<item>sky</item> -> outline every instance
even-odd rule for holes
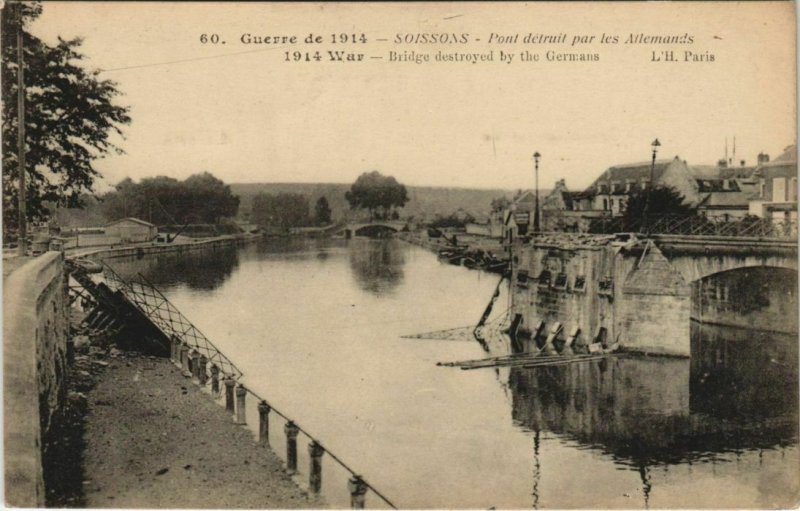
[[[116,81],[122,94],[116,101],[129,106],[132,123],[125,128],[124,155],[107,157],[97,163],[107,186],[122,179],[166,175],[181,179],[206,170],[227,182],[351,182],[364,171],[377,170],[410,185],[513,189],[533,187],[533,151],[541,152],[540,185],[545,189],[562,177],[571,189],[583,189],[610,165],[649,160],[652,139],[660,139],[659,159],[678,156],[692,164],[714,164],[736,137],[737,158],[752,163],[761,150],[774,157],[796,139],[795,9],[793,3],[681,3],[401,4],[102,3],[45,2],[43,14],[30,29],[48,42],[81,36],[86,67],[105,70],[99,76]],[[495,61],[476,64],[388,62],[390,50],[427,52],[494,53]],[[340,48],[365,53],[365,62],[285,62],[284,51],[325,51]],[[632,34],[693,36],[692,45],[600,44],[601,33],[623,39]],[[470,34],[470,44],[394,44],[396,34]],[[325,35],[324,44],[242,44],[240,38],[244,34],[306,37],[310,33]],[[545,51],[599,53],[600,62],[547,62]],[[565,46],[523,44],[527,33],[568,34]],[[333,33],[365,33],[369,43],[333,46],[327,41]],[[673,50],[680,62],[651,62],[653,50]],[[714,62],[682,62],[684,50],[714,56]],[[517,44],[488,44],[491,34],[520,35]],[[518,62],[521,50],[542,54],[540,62]],[[201,34],[218,34],[225,44],[200,43]],[[595,35],[594,42],[570,46],[574,35]],[[499,50],[516,54],[511,64],[498,62]]]

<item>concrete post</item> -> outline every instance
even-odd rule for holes
[[[201,386],[205,386],[208,380],[207,367],[208,360],[205,356],[201,355],[199,360],[199,364],[198,375],[199,383]]]
[[[172,336],[170,339],[170,361],[175,364],[177,358],[176,354],[179,341],[178,341],[176,336]]]
[[[199,384],[200,378],[199,379],[200,353],[194,349],[191,353],[191,362],[190,366],[192,374],[192,381],[197,384]]]
[[[359,475],[354,475],[348,482],[348,486],[351,496],[351,509],[364,509],[365,505],[365,496],[368,488],[366,484]]]
[[[245,387],[240,384],[236,389],[236,423],[242,425],[246,424],[246,408],[245,403],[247,391]]]
[[[180,354],[181,366],[183,375],[188,377],[192,375],[189,369],[189,349],[188,344],[182,343],[180,349]]]
[[[211,391],[214,396],[218,395],[220,391],[219,382],[219,377],[220,369],[215,365],[211,365],[211,380],[212,384],[211,387]]]
[[[226,409],[229,413],[233,414],[235,410],[234,405],[234,389],[235,383],[233,379],[227,376],[224,381],[225,389],[225,403]]]
[[[180,338],[174,335],[171,340],[173,351],[172,361],[177,367],[181,367],[181,347],[182,343]]]
[[[321,463],[322,457],[325,452],[324,448],[320,444],[313,440],[308,446],[310,459],[309,484],[310,491],[317,494],[320,492],[322,480],[322,467]]]
[[[286,436],[287,458],[287,471],[290,475],[297,472],[297,438],[299,431],[299,429],[293,421],[288,421],[284,427],[284,431]]]
[[[258,406],[259,416],[259,441],[261,444],[269,446],[269,415],[271,408],[266,401],[261,401]]]

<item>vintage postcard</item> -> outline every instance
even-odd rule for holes
[[[798,431],[798,287],[796,11],[795,2],[398,2],[386,3],[5,1],[2,6],[3,312],[4,504],[11,507],[142,508],[607,509],[796,508],[800,499]]]

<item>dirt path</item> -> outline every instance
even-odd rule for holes
[[[182,375],[167,359],[123,355],[108,359],[109,364],[96,386],[88,395],[88,414],[86,421],[85,479],[83,483],[87,507],[170,508],[318,508],[325,504],[310,498],[290,480],[277,456],[268,449],[257,445],[250,431],[234,424],[225,410]]]

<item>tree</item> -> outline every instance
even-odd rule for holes
[[[201,219],[206,223],[218,223],[220,219],[232,217],[236,215],[239,205],[239,197],[233,195],[228,185],[208,172],[204,172],[199,174],[195,174],[186,179],[183,183],[186,195],[186,201],[183,208],[186,214]]]
[[[203,223],[218,224],[221,219],[236,216],[239,204],[239,197],[233,195],[229,186],[208,172],[195,174],[183,181],[164,176],[146,178],[137,183],[128,178],[117,184],[115,191],[102,196],[104,213],[111,220],[131,216],[147,220],[158,225],[193,223]]]
[[[494,213],[501,212],[507,209],[511,205],[511,201],[505,196],[495,198],[491,200],[491,212]]]
[[[315,208],[315,220],[318,225],[328,225],[331,221],[331,210],[327,199],[324,195],[316,201]]]
[[[292,227],[307,225],[309,218],[309,203],[305,196],[300,194],[282,193],[275,195],[260,193],[254,197],[251,212],[251,221],[263,227],[277,227],[285,229]]]
[[[405,186],[397,182],[393,176],[385,176],[376,171],[360,174],[345,196],[352,209],[367,209],[370,213],[370,217],[385,219],[394,208],[401,208],[408,202],[407,191]]]
[[[120,94],[114,81],[99,79],[99,71],[88,71],[78,64],[84,57],[79,51],[82,39],[64,40],[60,38],[55,46],[51,46],[24,30],[26,26],[41,14],[41,4],[27,2],[7,2],[2,11],[2,37],[1,43],[3,136],[2,149],[4,216],[4,228],[16,227],[18,223],[17,201],[18,193],[18,158],[17,137],[19,122],[17,103],[17,29],[23,28],[25,98],[26,183],[27,215],[29,220],[43,219],[49,214],[45,201],[67,206],[81,206],[81,195],[91,191],[99,173],[94,166],[95,160],[108,154],[123,152],[111,140],[112,135],[122,135],[122,127],[130,122],[129,109],[113,103]]]
[[[689,205],[684,202],[684,197],[676,189],[669,187],[658,186],[649,190],[639,191],[628,196],[623,215],[626,221],[631,222],[641,221],[644,217],[645,209],[647,209],[647,217],[653,217],[671,215],[690,215],[694,213],[694,209]]]

